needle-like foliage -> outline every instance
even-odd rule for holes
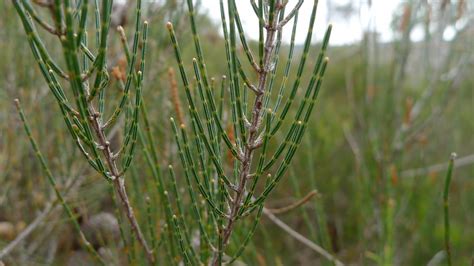
[[[205,236],[214,252],[210,260],[211,265],[220,265],[227,262],[231,262],[241,255],[253,234],[261,216],[265,201],[284,176],[300,144],[316,103],[328,62],[326,53],[332,26],[328,27],[309,82],[305,85],[301,84],[307,68],[306,63],[311,46],[318,2],[314,0],[305,42],[293,84],[288,86],[289,73],[292,61],[298,13],[303,1],[292,7],[285,1],[280,0],[251,2],[259,21],[258,25],[260,34],[257,52],[253,51],[246,37],[235,0],[220,1],[220,7],[227,65],[226,75],[229,81],[226,91],[229,95],[229,105],[222,104],[222,96],[215,93],[208,73],[195,19],[195,12],[192,0],[187,0],[190,21],[196,56],[192,62],[194,73],[192,78],[188,75],[185,61],[172,24],[167,25],[183,84],[189,109],[191,128],[181,124],[181,138],[173,118],[172,123],[185,176],[194,178],[194,184],[188,183],[192,199],[196,197],[195,192],[207,203],[207,215],[215,228],[211,232],[218,237]],[[294,20],[289,53],[286,60],[286,66],[280,89],[274,90],[279,59],[284,25]],[[257,210],[244,241],[234,250],[231,237],[243,218],[252,214]],[[284,129],[283,124],[290,124],[284,139],[272,155],[270,147],[275,141],[275,135]],[[233,169],[226,167],[226,154],[231,154]],[[304,96],[298,104],[296,96],[299,90],[304,90]],[[190,79],[195,79],[199,98],[194,92]],[[293,104],[297,104],[295,115],[291,119],[289,114]],[[281,111],[278,110],[286,93],[290,93]],[[246,73],[244,66],[250,64],[253,73]],[[223,118],[222,112],[230,114],[230,118]],[[230,130],[226,130],[225,125],[231,123]],[[262,175],[266,177],[263,183],[260,182]],[[200,225],[202,217],[196,215]],[[239,48],[244,52],[241,56]],[[255,81],[248,77],[256,77]],[[191,144],[190,139],[196,140]],[[221,102],[218,109],[217,102]],[[258,187],[262,187],[260,193]]]
[[[108,100],[107,91],[112,85],[107,63],[111,22],[112,0],[95,1],[93,5],[87,1],[55,0],[46,5],[35,7],[27,0],[12,0],[24,27],[31,49],[43,76],[56,100],[71,138],[92,168],[113,185],[136,240],[141,245],[150,265],[158,263],[196,265],[208,264],[217,265],[234,262],[244,253],[258,226],[266,200],[284,177],[301,143],[317,101],[329,60],[326,56],[331,30],[331,24],[327,29],[313,69],[308,71],[307,60],[310,54],[318,2],[314,0],[305,40],[294,80],[290,80],[290,71],[292,67],[298,16],[303,0],[292,6],[286,0],[250,1],[258,19],[259,39],[255,47],[247,38],[235,0],[220,1],[220,6],[227,68],[224,72],[220,88],[216,89],[215,79],[210,76],[199,36],[193,1],[187,0],[188,14],[196,57],[185,67],[187,59],[183,57],[172,23],[167,25],[183,86],[179,87],[174,78],[174,69],[169,70],[172,99],[178,122],[171,118],[170,123],[182,168],[177,173],[170,164],[166,175],[162,172],[156,143],[151,132],[150,120],[142,99],[142,92],[145,68],[148,24],[141,21],[141,0],[136,1],[134,35],[130,47],[123,28],[117,29],[126,59],[127,69],[122,73],[113,73],[121,94],[116,102]],[[139,144],[153,178],[161,207],[164,227],[159,236],[153,225],[153,207],[150,199],[146,199],[147,234],[142,233],[125,189],[125,177],[127,170],[136,168],[132,162]],[[56,37],[62,49],[63,65],[61,60],[52,57],[38,32],[39,27]],[[284,26],[293,21],[289,53],[285,56],[280,52]],[[115,127],[122,128],[123,142],[117,147],[112,147],[108,133]],[[182,116],[178,90],[184,90],[190,117]],[[39,15],[35,8],[45,8],[51,10],[53,26]],[[92,17],[95,27],[95,45],[91,45],[87,24]],[[277,71],[281,57],[286,60],[282,77]],[[178,175],[184,176],[185,194],[179,188]],[[304,73],[311,73],[308,83],[304,84]],[[157,256],[160,245],[164,251],[164,257]],[[237,230],[242,240],[233,239]],[[284,135],[283,141],[276,140],[280,133]],[[194,240],[196,233],[200,239],[197,245]],[[91,253],[100,258],[92,248]],[[301,90],[303,97],[296,97]],[[128,255],[131,262],[134,256]]]
[[[105,100],[105,92],[111,85],[107,65],[107,54],[112,5],[113,0],[96,1],[94,5],[87,0],[81,1],[51,1],[39,7],[51,10],[54,26],[48,24],[46,19],[40,17],[33,7],[29,0],[11,0],[21,20],[35,59],[52,93],[56,99],[71,138],[93,168],[115,187],[131,227],[138,241],[143,247],[150,262],[156,261],[153,252],[147,243],[129,201],[124,182],[125,174],[131,165],[137,142],[139,127],[139,115],[142,99],[141,95],[145,63],[148,23],[141,21],[141,0],[137,1],[134,39],[131,53],[126,54],[130,57],[125,82],[118,82],[123,94],[115,107],[107,108]],[[56,36],[62,49],[65,66],[55,63],[62,60],[52,58],[38,32],[41,28]],[[131,114],[123,129],[124,141],[119,147],[113,148],[108,134],[111,127],[115,125],[125,109],[131,109]],[[96,44],[93,48],[88,45],[89,34],[86,29],[88,18],[95,19]],[[134,100],[130,95],[133,88],[135,96]],[[110,115],[105,112],[109,109],[113,110]],[[94,10],[95,18],[90,13]]]

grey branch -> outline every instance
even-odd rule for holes
[[[313,250],[332,262],[337,266],[343,266],[344,264],[331,254],[323,248],[302,235],[293,229],[273,214],[267,208],[263,208],[263,212],[268,219],[269,219],[279,227],[288,233],[292,237],[309,248]]]

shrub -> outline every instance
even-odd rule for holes
[[[318,1],[314,1],[306,38],[293,82],[289,82],[299,10],[304,0],[298,1],[294,7],[287,6],[287,1],[278,0],[250,2],[259,21],[259,41],[257,45],[257,57],[246,38],[235,0],[227,0],[227,11],[222,0],[220,4],[227,67],[218,90],[215,80],[209,76],[200,42],[192,0],[187,2],[196,56],[192,63],[195,83],[190,82],[172,23],[167,24],[187,100],[189,118],[181,115],[179,99],[176,92],[173,100],[178,120],[170,119],[182,168],[179,173],[184,175],[189,202],[180,194],[173,165],[168,167],[170,181],[163,179],[156,143],[150,129],[150,120],[142,101],[143,76],[145,68],[148,22],[141,22],[141,1],[137,0],[134,38],[130,49],[123,28],[118,28],[127,62],[127,73],[113,72],[121,92],[118,102],[109,99],[107,92],[111,86],[107,61],[112,0],[103,0],[101,5],[84,0],[76,4],[69,0],[40,2],[40,6],[51,11],[52,25],[26,0],[12,0],[20,17],[35,59],[61,111],[65,124],[72,139],[91,167],[113,185],[135,237],[151,265],[157,263],[163,258],[157,256],[159,243],[164,243],[164,260],[169,264],[185,263],[195,265],[205,263],[216,265],[233,262],[241,255],[254,233],[264,209],[265,201],[284,176],[300,144],[316,102],[328,61],[325,55],[331,31],[331,25],[327,29],[308,84],[303,87],[304,96],[298,104],[296,95],[300,89],[312,39]],[[164,217],[165,226],[158,241],[158,234],[148,220],[149,237],[143,233],[128,197],[125,184],[125,175],[133,162],[137,142],[141,143],[147,164],[152,171]],[[280,87],[276,91],[277,67],[282,56],[280,50],[284,27],[293,20],[292,38]],[[42,28],[56,37],[61,46],[65,67],[51,56],[36,27]],[[121,128],[124,141],[117,147],[112,147],[109,135],[112,126]],[[241,231],[243,241],[231,241],[234,232],[248,216],[252,216],[247,232]],[[91,5],[95,12],[95,45],[90,45],[88,27]],[[53,176],[30,134],[30,139],[51,183],[55,184]],[[238,50],[237,37],[253,73],[248,72]],[[98,261],[104,262],[83,236],[83,242]],[[62,200],[63,205],[79,231],[77,224],[66,202]],[[283,130],[285,138],[280,142],[276,140],[275,135]],[[188,220],[185,207],[192,208],[192,218]],[[196,245],[192,238],[197,231],[200,241]],[[27,123],[20,108],[20,113],[28,132]],[[57,195],[61,198],[60,191],[56,189]],[[143,128],[138,122],[143,119]],[[271,155],[273,144],[276,150]],[[179,86],[173,83],[174,90]]]

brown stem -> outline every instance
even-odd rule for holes
[[[267,210],[271,212],[273,214],[281,214],[286,213],[290,211],[294,210],[308,202],[310,199],[319,194],[318,193],[316,190],[314,190],[310,192],[305,196],[301,199],[287,206],[279,208],[267,208]]]
[[[222,248],[224,251],[228,244],[235,225],[245,192],[246,183],[249,175],[252,162],[253,153],[257,146],[255,145],[259,135],[260,121],[262,116],[263,98],[265,90],[268,74],[271,70],[271,65],[274,46],[275,36],[277,29],[277,19],[275,19],[272,25],[266,25],[266,39],[264,47],[264,57],[263,64],[259,69],[258,73],[259,81],[256,93],[249,130],[249,134],[247,140],[247,144],[244,148],[243,153],[243,157],[241,161],[241,166],[239,172],[239,183],[235,195],[234,200],[230,202],[231,208],[231,212],[227,220],[227,224],[222,233]],[[212,265],[218,265],[218,254],[215,254]],[[274,17],[278,17],[277,13]],[[278,8],[276,14],[279,10]]]
[[[154,265],[155,257],[152,249],[150,249],[145,238],[144,237],[136,218],[128,197],[125,186],[124,178],[116,166],[116,158],[110,148],[110,144],[104,132],[104,128],[100,121],[99,115],[92,106],[89,106],[90,113],[92,114],[91,121],[92,126],[95,133],[98,138],[99,145],[103,147],[102,151],[107,163],[108,169],[113,179],[113,185],[118,194],[131,227],[132,231],[140,244],[145,250],[149,263]]]
[[[114,180],[114,186],[119,196],[120,200],[122,204],[131,227],[137,239],[142,246],[145,250],[148,260],[150,264],[154,264],[155,260],[153,250],[150,249],[142,233],[136,218],[132,207],[129,201],[127,193],[125,188],[124,177],[119,177]]]

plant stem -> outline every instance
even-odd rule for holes
[[[453,171],[454,165],[454,161],[457,156],[456,153],[452,153],[450,158],[449,165],[445,181],[443,197],[444,205],[444,228],[445,248],[447,256],[447,265],[450,266],[452,265],[450,245],[450,236],[449,203],[449,189]]]
[[[42,167],[45,172],[47,177],[50,184],[53,188],[55,192],[57,198],[60,202],[64,210],[71,221],[75,229],[78,233],[81,240],[81,245],[83,245],[87,252],[89,252],[93,258],[95,260],[102,265],[105,265],[105,263],[97,252],[94,248],[86,238],[81,228],[79,223],[73,213],[72,209],[67,203],[59,190],[59,187],[50,169],[47,164],[45,159],[39,149],[38,145],[32,136],[30,128],[25,116],[19,100],[15,99],[14,101],[22,122],[25,130],[35,153]]]
[[[126,191],[124,178],[117,168],[116,161],[117,157],[113,153],[110,147],[110,143],[105,135],[104,128],[100,121],[99,112],[98,114],[90,104],[89,106],[90,111],[93,115],[91,121],[93,129],[98,139],[99,145],[103,147],[102,151],[106,161],[108,169],[112,177],[114,186],[118,194],[131,227],[131,228],[140,244],[145,250],[148,261],[152,264],[156,261],[153,252],[148,245],[135,216]]]
[[[288,233],[292,237],[309,248],[315,251],[320,254],[327,259],[332,262],[337,266],[341,266],[345,265],[329,252],[324,249],[301,234],[297,232],[277,217],[269,210],[267,208],[263,208],[263,212],[268,219],[269,219],[279,227]]]
[[[277,19],[273,20],[271,25],[266,24],[266,39],[264,49],[264,53],[263,64],[258,71],[259,80],[257,88],[255,101],[253,106],[250,129],[246,144],[244,148],[243,155],[239,172],[239,182],[234,199],[231,203],[231,212],[229,217],[227,220],[227,224],[223,231],[222,245],[224,250],[229,242],[242,202],[245,191],[246,183],[249,176],[254,150],[256,149],[255,145],[259,134],[259,131],[262,114],[263,98],[269,72],[271,71],[271,64],[273,56],[274,43],[277,29]],[[213,265],[218,265],[218,256],[214,256]]]

